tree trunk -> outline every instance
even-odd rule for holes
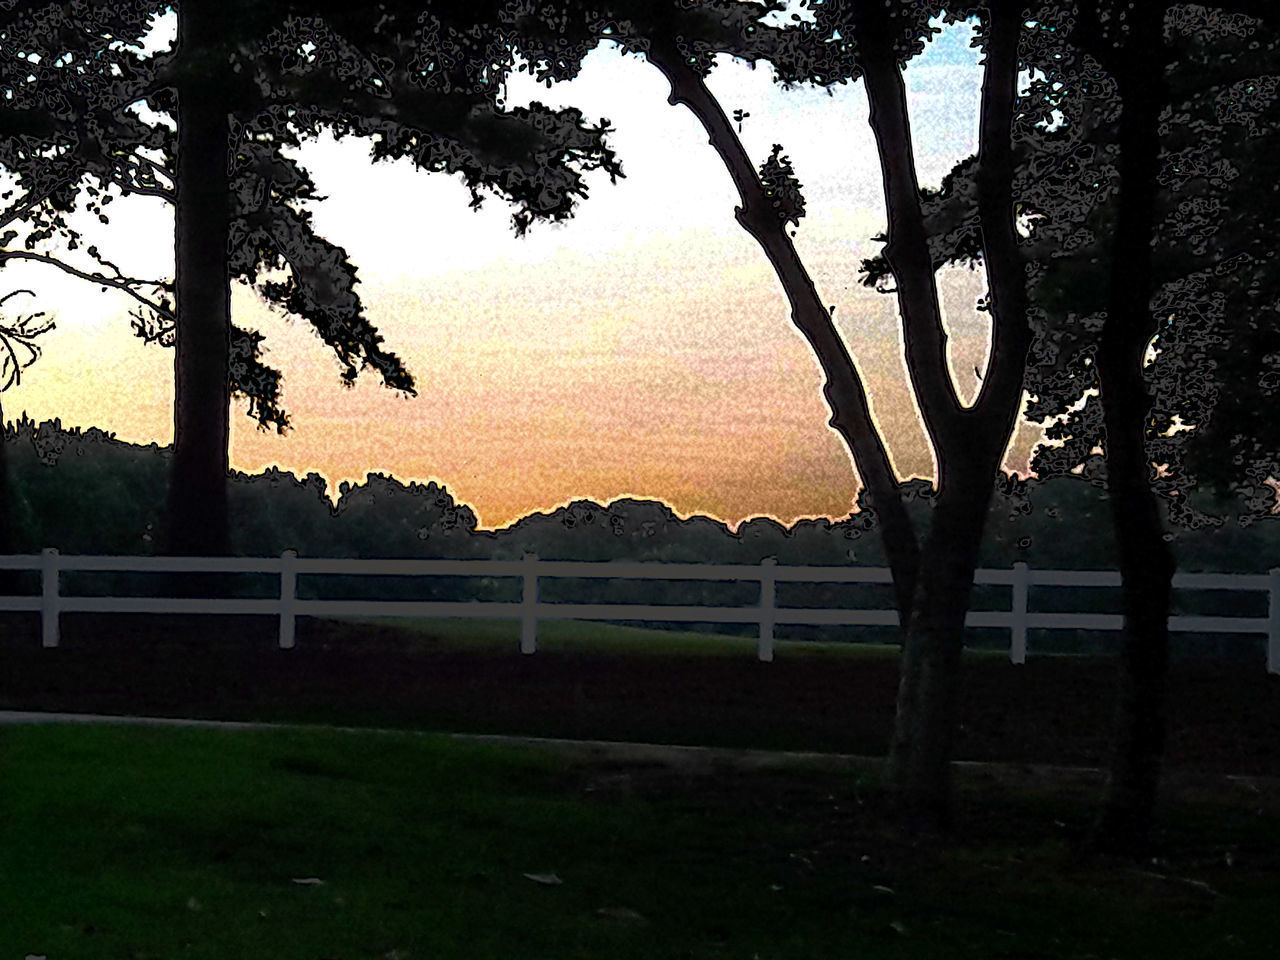
[[[1166,734],[1166,699],[1170,656],[1168,622],[1175,560],[1165,539],[1155,495],[1144,478],[1136,484],[1133,478],[1150,470],[1143,453],[1144,407],[1116,402],[1103,404],[1107,433],[1108,481],[1120,560],[1124,625],[1118,664],[1118,685],[1112,751],[1106,795],[1096,834],[1097,846],[1110,852],[1144,854],[1148,847],[1155,813]]]
[[[3,409],[0,405],[0,555],[8,555],[16,552],[16,532],[15,501],[9,465],[7,438]],[[20,574],[13,570],[0,570],[0,596],[17,595],[21,580]]]
[[[1107,794],[1095,837],[1100,847],[1114,852],[1143,853],[1148,846],[1156,804],[1165,737],[1165,708],[1169,659],[1168,623],[1175,559],[1165,537],[1156,497],[1150,483],[1153,469],[1145,450],[1146,423],[1151,404],[1143,374],[1144,356],[1157,327],[1150,308],[1152,289],[1152,245],[1159,160],[1159,116],[1162,100],[1164,63],[1159,8],[1138,12],[1129,39],[1115,65],[1122,106],[1120,125],[1120,186],[1107,318],[1098,350],[1100,397],[1104,413],[1106,470],[1122,580],[1124,626],[1118,673],[1118,696]]]
[[[952,818],[950,765],[959,721],[960,662],[963,649],[965,627],[986,516],[994,490],[992,479],[998,466],[998,454],[980,450],[951,483],[941,486],[925,546],[901,662],[894,731],[886,768],[887,781],[904,822],[914,830],[932,832],[948,829]]]
[[[909,371],[938,464],[938,495],[919,573],[903,651],[894,732],[885,772],[899,811],[911,828],[945,830],[951,819],[950,763],[959,721],[960,664],[966,619],[987,516],[1002,458],[1017,419],[1031,330],[1027,321],[1027,292],[1014,221],[1012,132],[1022,12],[1018,2],[995,2],[985,14],[986,63],[982,90],[977,178],[979,217],[992,320],[991,351],[987,375],[973,407],[962,409],[945,359],[946,345],[912,151],[905,86],[892,44],[893,30],[884,8],[870,3],[859,8],[858,33],[873,130],[880,155],[889,224],[885,254],[898,285]]]
[[[222,51],[223,25],[219,6],[209,0],[186,0],[178,6],[178,131],[175,264],[176,318],[174,440],[168,492],[168,552],[172,555],[224,555],[230,551],[228,500],[230,289],[227,265],[230,209],[229,149],[230,131],[224,76],[230,71]]]

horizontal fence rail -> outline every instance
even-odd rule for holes
[[[241,614],[279,616],[279,647],[293,648],[297,616],[511,618],[521,620],[520,652],[531,655],[537,648],[537,625],[540,620],[622,620],[759,624],[758,658],[772,661],[776,625],[856,625],[897,627],[897,610],[778,607],[775,594],[776,583],[891,584],[888,568],[780,566],[770,557],[757,564],[711,564],[614,561],[604,562],[541,560],[531,553],[520,560],[450,560],[299,558],[292,550],[275,557],[126,557],[63,555],[50,547],[38,555],[0,555],[0,570],[40,571],[40,595],[0,597],[0,611],[40,612],[43,644],[46,648],[59,645],[59,614],[83,612],[116,613]],[[1019,561],[1009,569],[978,569],[974,584],[1011,587],[1010,610],[969,611],[965,626],[1009,629],[1011,662],[1025,663],[1028,629],[1121,630],[1124,622],[1120,614],[1028,611],[1030,587],[1120,587],[1122,578],[1117,571],[1034,570]],[[62,572],[237,573],[277,575],[280,587],[278,599],[65,596],[59,591]],[[538,600],[538,581],[542,578],[731,581],[759,583],[759,602],[753,606],[705,606],[627,603],[549,603]],[[521,578],[523,589],[520,601],[422,601],[298,599],[297,578],[305,575]],[[1169,618],[1170,631],[1265,634],[1267,672],[1280,674],[1280,570],[1262,574],[1181,573],[1173,576],[1174,589],[1256,591],[1268,593],[1268,615],[1259,617],[1176,615]]]

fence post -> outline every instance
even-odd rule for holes
[[[523,593],[521,611],[521,627],[520,650],[521,654],[534,654],[537,649],[537,554],[526,553],[523,558],[524,565],[523,582]]]
[[[1014,562],[1013,567],[1014,576],[1012,588],[1011,637],[1010,659],[1013,664],[1025,664],[1027,648],[1027,614],[1029,577],[1027,564],[1023,562]]]
[[[58,550],[54,548],[45,548],[42,552],[41,570],[42,584],[41,616],[42,620],[42,647],[53,648],[59,645],[59,582],[60,576],[58,558]]]
[[[284,550],[280,557],[281,562],[280,581],[280,617],[278,642],[281,649],[292,649],[295,645],[295,635],[296,619],[295,610],[296,588],[296,550]]]
[[[775,577],[776,557],[765,557],[761,562],[760,620],[759,624],[758,659],[762,662],[771,662],[773,658],[773,631],[775,623]]]
[[[1268,673],[1275,674],[1280,673],[1280,568],[1272,568],[1269,572],[1270,576],[1269,589],[1269,622],[1267,656],[1266,664]]]

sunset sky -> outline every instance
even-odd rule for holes
[[[284,373],[284,403],[294,426],[284,437],[259,431],[238,402],[232,422],[231,464],[251,473],[273,464],[300,474],[318,470],[333,486],[381,470],[404,480],[437,480],[475,510],[483,527],[498,527],[573,499],[661,498],[681,514],[704,513],[734,523],[749,516],[847,516],[857,492],[857,479],[842,440],[829,428],[818,363],[790,320],[786,300],[762,251],[733,221],[733,186],[692,113],[667,104],[668,87],[656,68],[603,46],[590,55],[578,79],[548,89],[525,77],[512,79],[507,102],[579,106],[589,118],[608,117],[626,178],[611,186],[606,175],[592,175],[590,196],[567,225],[535,225],[524,239],[512,235],[509,207],[495,197],[473,212],[461,181],[399,164],[370,164],[365,141],[321,139],[297,153],[326,199],[313,205],[318,232],[346,248],[359,273],[367,314],[418,380],[418,397],[398,397],[365,373],[352,391],[341,388],[338,364],[308,326],[268,310],[247,287],[235,291],[235,319],[266,334],[267,361]],[[758,164],[778,141],[791,159],[809,205],[795,241],[865,377],[900,476],[932,476],[932,462],[906,383],[894,301],[858,284],[859,259],[876,252],[870,237],[884,228],[883,195],[862,85],[784,92],[764,69],[721,58],[708,82],[726,110],[748,110],[741,137]],[[4,289],[31,287],[58,327],[42,339],[43,356],[3,398],[4,413],[105,428],[130,441],[169,443],[172,436],[172,353],[131,335],[125,298],[34,264],[6,266]],[[975,151],[980,70],[967,25],[949,26],[906,71],[921,182],[935,185],[954,162]],[[93,238],[125,270],[158,276],[172,275],[172,212],[151,198],[127,198],[112,206],[113,222]],[[982,276],[960,268],[943,275],[942,296],[960,393],[971,397],[986,354],[986,320],[972,309]],[[1023,466],[1033,430],[1024,426],[1007,463]]]

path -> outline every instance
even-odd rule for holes
[[[709,773],[727,768],[739,770],[806,769],[839,772],[877,772],[883,762],[881,758],[831,753],[759,750],[594,740],[576,740],[489,734],[450,733],[445,735],[458,741],[551,750],[583,763],[620,763],[640,766],[661,765],[692,773]],[[264,729],[295,730],[320,729],[354,733],[397,734],[432,734],[421,730],[131,716],[0,710],[0,725],[47,724],[118,724],[209,728],[233,730]],[[1017,783],[1022,787],[1049,788],[1067,781],[1101,787],[1105,772],[1096,768],[954,760],[954,766],[960,773],[990,781]],[[1165,776],[1166,791],[1184,796],[1222,797],[1224,787],[1231,794],[1267,801],[1265,805],[1280,804],[1280,778],[1175,772]]]

